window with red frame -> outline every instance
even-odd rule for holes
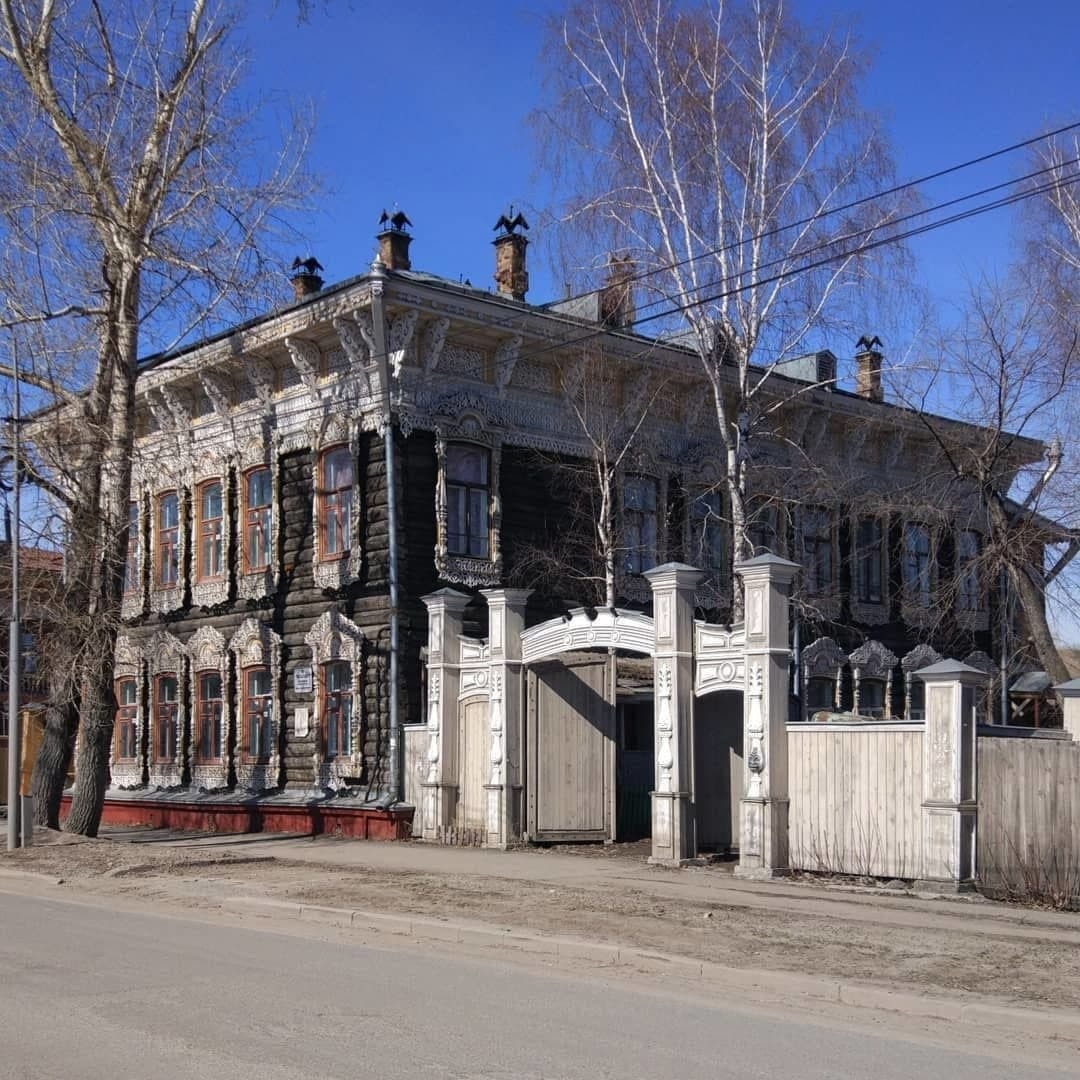
[[[139,507],[137,502],[130,502],[129,507],[129,520],[126,563],[125,567],[124,588],[125,593],[132,593],[138,591],[140,584],[139,545]]]
[[[353,467],[351,452],[348,447],[339,447],[325,452],[321,461],[320,524],[322,540],[320,555],[324,558],[337,558],[347,556],[351,547]]]
[[[115,687],[117,709],[115,719],[116,742],[115,749],[116,760],[128,761],[133,760],[137,757],[137,732],[136,728],[137,708],[137,685],[134,677],[117,680]]]
[[[202,485],[199,490],[199,533],[198,580],[220,578],[223,572],[223,509],[222,486],[221,481],[215,480]]]
[[[244,491],[245,537],[244,548],[245,570],[249,572],[268,569],[271,561],[272,499],[271,472],[269,468],[258,468],[247,473],[244,480]]]
[[[323,717],[327,758],[331,759],[341,756],[346,756],[350,753],[353,704],[351,664],[342,660],[324,664],[323,675]]]
[[[175,760],[177,751],[178,731],[178,681],[176,675],[164,674],[156,677],[154,689],[155,742],[154,747],[155,761],[163,763]]]
[[[246,668],[243,674],[244,696],[244,730],[246,737],[245,753],[249,760],[259,762],[268,761],[272,753],[272,687],[270,670],[266,667]]]
[[[223,731],[222,724],[223,708],[222,679],[219,672],[200,672],[197,679],[198,695],[196,714],[195,752],[196,761],[200,763],[221,761]]]
[[[167,587],[175,586],[179,579],[179,498],[177,492],[168,492],[158,496],[157,581],[160,586]]]

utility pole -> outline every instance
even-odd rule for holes
[[[20,689],[21,667],[21,635],[19,601],[20,493],[20,432],[19,428],[20,406],[20,388],[17,357],[12,365],[14,406],[11,422],[13,431],[12,446],[13,479],[12,484],[12,526],[10,534],[11,572],[11,616],[9,636],[8,752],[7,817],[7,847],[9,851],[19,847],[21,839],[21,813],[20,770],[21,745]]]

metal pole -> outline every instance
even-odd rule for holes
[[[19,472],[19,438],[20,391],[17,358],[13,367],[14,402],[12,457],[13,462],[11,556],[11,617],[9,633],[8,754],[7,819],[7,849],[16,850],[21,844],[20,818],[21,814],[20,772],[21,742],[20,692],[21,660],[21,636],[19,606],[20,487]]]

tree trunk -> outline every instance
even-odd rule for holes
[[[1009,578],[1019,599],[1027,629],[1044,670],[1056,684],[1067,682],[1071,676],[1058,650],[1046,617],[1044,593],[1032,580],[1027,567],[1017,566],[1010,562],[1008,566]]]
[[[64,824],[65,831],[91,837],[97,836],[107,788],[115,702],[111,676],[112,654],[101,649],[99,656],[93,658],[91,671],[87,672],[82,703],[78,761],[76,765],[76,784],[69,815]]]
[[[34,767],[31,782],[35,823],[55,830],[60,828],[60,810],[62,796],[73,753],[78,724],[78,706],[74,701],[59,706],[50,704],[47,711],[44,735]]]

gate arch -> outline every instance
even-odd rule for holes
[[[614,609],[598,609],[591,617],[583,606],[570,610],[567,616],[556,618],[528,629],[521,633],[522,662],[527,665],[565,653],[593,649],[618,649],[653,656],[655,649],[655,630],[653,618],[640,613]]]

